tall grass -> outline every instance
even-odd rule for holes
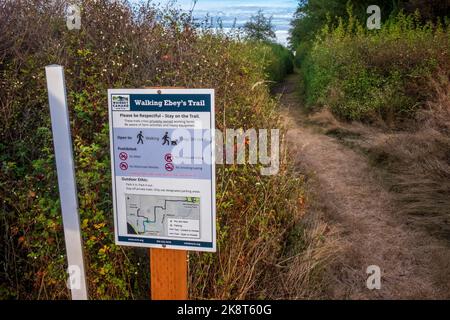
[[[374,143],[370,143],[369,153],[375,165],[382,167],[386,173],[384,177],[390,189],[396,196],[398,211],[406,217],[410,225],[424,229],[434,236],[447,242],[450,238],[450,149],[450,82],[441,76],[429,81],[435,97],[428,102],[423,110],[418,111],[416,121],[410,124],[407,131],[400,131],[388,133],[381,139],[376,139]]]

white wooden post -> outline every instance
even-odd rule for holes
[[[69,280],[72,297],[73,300],[88,300],[83,256],[83,252],[78,209],[77,192],[75,178],[74,164],[70,126],[63,67],[58,65],[45,66],[52,127],[54,148],[57,168],[58,182],[62,213],[65,240],[68,263]]]

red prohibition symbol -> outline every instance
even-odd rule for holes
[[[169,153],[165,155],[165,161],[167,162],[171,162],[169,163],[173,162],[173,158],[172,154]]]
[[[174,165],[171,163],[166,163],[165,165],[165,169],[170,172],[171,171],[175,170],[174,169]]]
[[[128,169],[128,164],[124,162],[121,162],[120,165],[120,169],[124,171]]]
[[[125,152],[121,152],[119,155],[120,160],[125,161],[128,159],[128,154]]]

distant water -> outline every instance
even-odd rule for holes
[[[273,16],[272,22],[275,28],[278,42],[287,46],[288,31],[290,27],[290,22],[297,7],[298,0],[277,0],[273,1],[251,0],[225,0],[221,1],[213,0],[198,0],[195,6],[193,14],[196,19],[203,19],[208,13],[215,23],[220,20],[224,29],[228,29],[232,27],[235,22],[237,27],[241,27],[249,20],[252,15],[256,14],[261,8],[266,16]],[[190,10],[193,5],[193,0],[178,0],[177,3],[183,10]],[[167,3],[168,0],[160,0],[161,4]]]

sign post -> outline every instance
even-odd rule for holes
[[[108,89],[114,208],[115,236],[117,245],[124,245],[150,248],[151,270],[151,290],[153,299],[187,299],[187,250],[196,251],[216,252],[215,207],[214,89],[157,89]]]
[[[151,292],[151,300],[188,300],[188,284],[187,286],[188,269],[187,252],[183,250],[159,249],[153,247],[150,251]]]
[[[67,105],[66,92],[63,67],[58,65],[50,65],[45,68],[47,81],[49,104],[50,108],[55,156],[57,168],[58,182],[61,204],[64,232],[68,263],[69,280],[72,297],[73,300],[88,300],[85,274],[81,234],[80,229],[80,221],[78,211],[78,206],[71,135],[68,109]]]

